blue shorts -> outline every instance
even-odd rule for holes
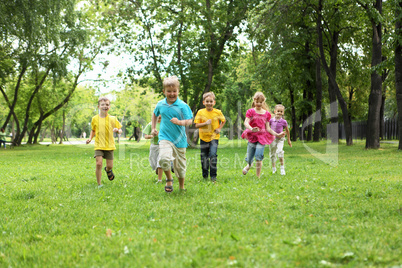
[[[253,163],[254,157],[256,161],[262,161],[264,158],[264,151],[265,145],[260,144],[259,142],[253,143],[248,142],[247,149],[247,155],[245,161],[250,165]]]

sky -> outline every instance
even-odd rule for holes
[[[117,55],[110,55],[102,54],[97,57],[93,66],[93,70],[89,71],[82,75],[80,80],[82,85],[90,86],[98,90],[102,94],[106,94],[112,90],[116,90],[118,91],[124,88],[124,85],[121,77],[118,77],[119,72],[125,72],[128,67],[132,66],[133,62],[131,59],[130,55],[125,54]],[[109,63],[105,69],[103,63],[107,61]],[[101,83],[99,80],[106,81]]]

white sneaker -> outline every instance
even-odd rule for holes
[[[286,175],[286,173],[284,167],[281,167],[280,170],[280,174],[282,175]]]
[[[273,167],[272,170],[272,174],[275,174],[277,170],[276,171],[276,167]]]

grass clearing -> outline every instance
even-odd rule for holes
[[[28,146],[0,151],[3,172],[0,189],[1,214],[0,219],[0,267],[102,266],[149,267],[251,267],[283,266],[320,267],[344,265],[349,266],[401,266],[401,204],[402,152],[397,150],[397,144],[382,144],[380,150],[364,150],[364,142],[355,141],[355,146],[337,145],[337,155],[329,156],[335,164],[328,165],[310,153],[307,147],[325,159],[327,142],[307,143],[295,142],[293,148],[285,147],[286,176],[271,173],[267,147],[262,177],[257,181],[254,168],[245,176],[241,175],[246,151],[246,142],[221,140],[218,152],[218,184],[213,184],[202,179],[199,155],[199,149],[187,149],[188,168],[186,182],[187,193],[179,193],[176,177],[173,194],[165,194],[162,184],[156,184],[156,176],[148,164],[148,144],[123,142],[115,153],[114,170],[116,178],[113,182],[107,181],[106,173],[102,174],[104,188],[97,190],[92,146],[70,145]]]

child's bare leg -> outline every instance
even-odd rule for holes
[[[184,184],[185,178],[178,178],[179,182],[179,187],[180,189],[184,189]]]
[[[275,168],[276,166],[276,162],[273,158],[272,160],[272,168]]]
[[[162,168],[157,168],[158,176],[158,182],[161,182],[162,180],[163,172]]]
[[[281,166],[285,165],[284,164],[284,158],[282,157],[279,158]]]
[[[112,170],[113,166],[113,160],[106,160],[106,170],[108,171]]]
[[[96,176],[98,185],[101,185],[102,165],[103,167],[103,157],[101,156],[96,156]]]
[[[256,161],[256,174],[259,179],[260,177],[262,166],[262,161]]]

